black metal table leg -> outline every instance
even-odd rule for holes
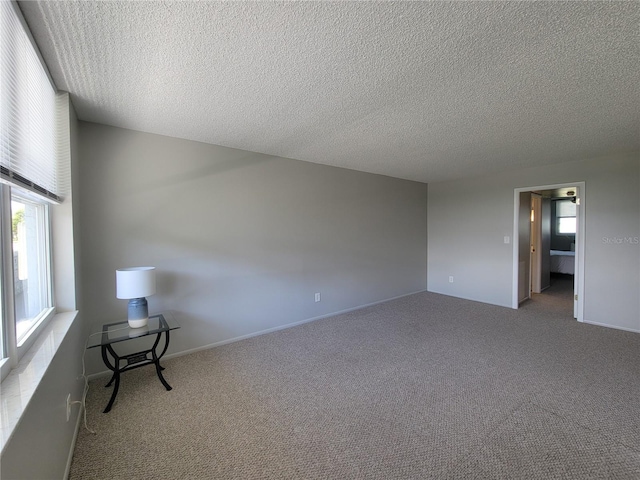
[[[113,392],[108,404],[103,413],[107,413],[111,410],[119,389],[120,379],[119,371],[115,377],[115,383]]]
[[[166,390],[171,390],[172,388],[166,381],[163,376],[161,372],[163,369],[160,364],[159,361],[162,356],[166,350],[168,345],[168,336],[169,332],[167,331],[165,334],[165,346],[159,357],[156,352],[156,351],[160,338],[161,334],[159,334],[151,350],[154,366],[155,364],[157,375],[163,385],[165,386]]]
[[[158,357],[158,361],[162,358],[167,350],[169,343],[170,339],[169,334],[170,336],[170,331],[166,331],[165,334],[165,343],[162,351]],[[165,370],[165,368],[160,365],[160,369],[163,370]]]
[[[108,368],[113,369],[113,375],[106,387],[110,386],[115,379],[115,383],[113,391],[109,401],[103,413],[107,413],[111,410],[119,389],[120,381],[120,376],[119,357],[111,347],[111,345],[107,345],[102,347],[102,351],[103,359]],[[114,364],[112,365],[107,356],[107,351],[113,356],[114,360]]]

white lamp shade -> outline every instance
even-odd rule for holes
[[[120,299],[130,299],[141,298],[153,295],[156,291],[156,284],[155,267],[129,267],[116,270],[116,297]]]

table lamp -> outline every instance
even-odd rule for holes
[[[148,305],[145,297],[155,294],[156,288],[155,267],[129,267],[116,270],[116,297],[119,299],[129,299],[128,308],[128,323],[131,328],[140,328],[146,326],[148,321]]]

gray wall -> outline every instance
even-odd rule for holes
[[[103,323],[126,317],[126,301],[115,299],[115,268],[136,265],[152,265],[158,268],[158,294],[148,298],[150,311],[172,310],[183,327],[172,338],[169,353],[182,352],[426,289],[426,188],[424,184],[89,123],[80,122],[81,155],[83,279],[85,314],[93,320],[94,331]],[[106,370],[97,355],[90,358],[90,372]],[[314,292],[321,292],[321,303],[314,303]]]
[[[64,477],[79,419],[80,408],[77,404],[72,407],[70,421],[66,421],[66,397],[70,392],[72,400],[81,400],[84,384],[79,377],[82,371],[81,362],[88,328],[80,312],[64,338],[12,436],[2,452],[0,477],[4,480],[15,479],[59,479]],[[77,309],[77,297],[73,294],[79,291],[81,279],[77,246],[79,234],[78,193],[75,187],[62,205],[52,207],[52,237],[56,275],[56,302],[61,312]],[[77,137],[77,120],[71,107],[70,112],[71,162],[72,185],[77,185],[78,174]]]
[[[25,480],[60,479],[64,477],[78,423],[79,405],[72,406],[70,421],[66,422],[66,395],[71,392],[72,400],[81,400],[83,383],[77,379],[81,372],[81,365],[80,361],[84,347],[83,325],[80,318],[76,318],[39,385],[12,436],[2,452],[0,477],[4,480]]]
[[[434,292],[511,307],[512,295],[512,245],[503,243],[503,236],[513,236],[514,204],[514,188],[585,181],[585,288],[584,321],[640,332],[640,244],[640,154],[636,153],[502,173],[486,177],[430,184],[428,192],[428,290]],[[455,275],[456,282],[448,283],[448,275]]]

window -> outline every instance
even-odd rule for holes
[[[557,222],[557,232],[560,234],[576,234],[576,203],[570,199],[565,200],[559,200],[555,202]]]
[[[14,293],[15,325],[16,339],[19,347],[28,335],[49,312],[52,307],[50,281],[50,256],[48,228],[48,207],[45,203],[33,201],[16,194],[12,194],[11,198]]]
[[[2,270],[0,277],[0,315],[2,320],[0,334],[0,365],[3,378],[30,346],[55,312],[52,292],[51,249],[49,230],[49,207],[51,203],[60,203],[63,183],[60,178],[60,161],[67,154],[68,138],[68,119],[63,119],[62,109],[58,112],[63,100],[59,99],[16,3],[12,1],[0,1],[0,263]]]
[[[3,379],[35,340],[40,332],[55,313],[52,293],[49,224],[49,204],[45,201],[25,190],[5,184],[0,184],[0,242],[2,246],[0,254],[2,268],[0,296],[0,315],[2,320],[1,337],[1,370]]]

